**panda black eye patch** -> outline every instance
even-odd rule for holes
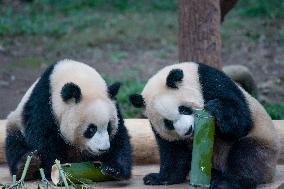
[[[174,130],[173,121],[166,119],[164,119],[164,123],[166,128],[169,130]]]
[[[75,99],[75,103],[76,103],[80,102],[82,94],[81,95],[81,90],[79,86],[71,82],[70,83],[66,83],[62,88],[61,92],[61,96],[64,102],[66,102],[73,98]]]
[[[87,129],[84,133],[84,137],[90,139],[88,138],[92,138],[95,134],[97,130],[97,126],[93,125],[95,124],[90,124]]]
[[[191,115],[193,112],[191,108],[189,107],[183,106],[179,106],[179,108],[178,109],[180,114],[187,115]]]

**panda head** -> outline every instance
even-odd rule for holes
[[[115,97],[119,90],[120,84],[116,83],[107,87],[106,83],[94,69],[84,64],[75,62],[70,62],[67,64],[59,63],[55,68],[50,80],[51,80],[52,96],[52,104],[54,113],[57,119],[61,135],[69,144],[76,146],[82,151],[87,151],[94,155],[99,155],[109,150],[111,140],[114,136],[118,128],[118,114],[115,99]]]
[[[181,63],[174,65],[165,67],[149,79],[144,88],[141,94],[133,94],[129,96],[130,101],[136,108],[142,108],[142,111],[149,120],[154,130],[162,137],[170,141],[177,140],[183,140],[191,138],[194,127],[194,120],[193,109],[202,109],[204,105],[200,84],[198,77],[198,64],[192,63]]]

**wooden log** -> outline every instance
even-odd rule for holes
[[[159,162],[159,154],[157,145],[152,131],[148,119],[126,119],[125,122],[127,128],[131,137],[131,141],[133,150],[134,164],[153,164]],[[272,122],[274,122],[276,129],[280,136],[281,140],[281,148],[280,157],[278,161],[279,164],[284,164],[284,120],[276,120]],[[5,146],[6,128],[5,120],[0,121],[0,163],[6,163],[5,156],[5,149],[4,144]]]
[[[0,163],[4,163],[6,162],[5,153],[5,146],[6,130],[6,121],[4,120],[0,120]]]
[[[279,164],[284,164],[284,120],[276,120],[272,121],[274,122],[276,129],[280,137],[281,146],[280,155],[278,161]]]
[[[131,138],[131,142],[133,151],[133,155],[134,163],[137,164],[154,164],[159,162],[159,153],[155,138],[152,132],[151,128],[147,119],[126,119],[125,124],[128,130],[129,134]],[[0,164],[1,164],[6,162],[5,155],[5,148],[6,126],[6,120],[0,120]]]
[[[148,120],[146,119],[126,119],[125,122],[127,128],[130,136],[131,138],[131,142],[133,151],[133,155],[134,163],[137,164],[152,164],[159,163],[159,152],[154,135]]]

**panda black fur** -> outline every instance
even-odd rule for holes
[[[252,97],[222,72],[203,64],[188,62],[165,67],[149,79],[141,94],[130,95],[130,100],[135,107],[143,108],[144,113],[148,118],[156,137],[160,152],[160,172],[148,174],[144,178],[144,183],[148,185],[177,184],[185,181],[187,175],[190,169],[191,160],[192,144],[191,130],[193,121],[191,119],[185,120],[181,118],[189,117],[192,112],[190,109],[205,109],[215,116],[217,122],[213,158],[213,164],[211,186],[212,189],[218,188],[227,189],[254,189],[258,184],[271,182],[273,177],[279,152],[279,139],[271,119],[261,105]],[[176,124],[183,120],[182,124]],[[181,126],[183,130],[179,129]]]
[[[63,60],[49,67],[35,83],[28,90],[15,111],[10,113],[8,117],[7,127],[6,148],[6,155],[11,174],[19,176],[21,170],[18,169],[24,164],[27,155],[33,152],[34,158],[45,171],[47,178],[50,178],[50,171],[55,159],[59,159],[62,163],[69,162],[92,161],[99,161],[103,162],[103,171],[107,174],[119,179],[126,179],[130,178],[132,165],[131,150],[128,133],[123,121],[115,96],[118,92],[120,85],[116,83],[108,87],[105,82],[97,72],[92,68],[85,64],[69,60]],[[40,175],[29,172],[30,179],[34,179]]]

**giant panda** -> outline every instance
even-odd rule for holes
[[[271,119],[259,102],[251,96],[222,72],[215,69],[204,64],[191,62],[186,62],[168,66],[162,69],[149,79],[144,88],[141,94],[133,94],[129,96],[130,101],[136,107],[141,109],[150,122],[158,144],[160,153],[160,169],[159,173],[152,173],[145,176],[143,181],[147,185],[157,185],[174,184],[184,182],[189,171],[191,163],[192,141],[192,131],[194,131],[194,120],[193,109],[205,109],[211,113],[216,119],[216,125],[215,141],[212,160],[213,163],[211,185],[212,189],[220,188],[225,189],[254,189],[258,184],[271,182],[273,177],[279,152],[279,139]]]
[[[108,86],[96,70],[86,64],[70,60],[63,60],[48,67],[44,73],[35,82],[28,90],[15,110],[8,115],[7,122],[6,155],[10,171],[12,175],[20,176],[21,170],[26,160],[27,155],[32,154],[35,161],[34,165],[39,164],[45,171],[46,177],[50,179],[51,168],[54,163],[55,159],[59,159],[62,163],[68,162],[93,161],[98,161],[102,162],[102,169],[104,173],[118,179],[126,179],[130,178],[132,165],[131,150],[128,133],[123,120],[115,97],[120,87],[119,83]],[[30,176],[26,179],[34,179],[39,175],[29,170]]]

